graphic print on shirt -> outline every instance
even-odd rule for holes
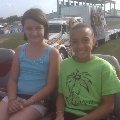
[[[76,69],[76,71],[71,73],[71,74],[67,76],[66,87],[67,87],[69,92],[69,96],[67,98],[66,96],[66,101],[68,101],[68,103],[72,104],[77,105],[81,103],[86,104],[86,102],[90,102],[92,105],[92,101],[80,101],[80,96],[82,95],[80,95],[82,90],[83,90],[88,94],[90,93],[90,89],[89,86],[93,84],[92,83],[91,79],[92,79],[91,75],[87,72],[80,72],[80,71]]]

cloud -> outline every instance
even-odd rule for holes
[[[15,4],[11,3],[7,3],[5,4],[0,5],[0,9],[1,13],[0,11],[0,17],[3,17],[4,18],[10,15],[12,15],[17,12],[14,12],[17,10],[17,6],[16,8]]]
[[[12,15],[22,16],[25,11],[31,8],[35,7],[40,8],[47,14],[52,12],[53,9],[54,12],[57,11],[57,0],[49,0],[51,1],[45,0],[0,0],[0,2],[3,4],[0,4],[0,17],[6,18],[7,17],[14,16]]]

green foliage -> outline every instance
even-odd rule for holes
[[[107,41],[106,43],[93,50],[92,54],[93,53],[98,54],[103,54],[115,56],[117,58],[120,64],[120,51],[119,53],[120,49],[120,38],[117,38],[119,39],[111,40]]]
[[[18,17],[17,15],[13,15],[13,16],[8,17],[5,19],[4,20],[1,16],[0,21],[0,23],[4,23],[5,22],[9,23],[9,24],[14,22],[17,21],[21,21],[22,16]]]
[[[15,22],[16,21],[20,21],[21,19],[21,17],[19,17],[16,15],[12,16],[11,16],[7,18],[6,17],[6,22],[11,23]]]

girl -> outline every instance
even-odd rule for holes
[[[59,56],[59,52],[56,49],[49,45],[44,42],[44,39],[48,39],[48,23],[44,13],[39,9],[35,8],[36,9],[31,9],[26,11],[23,16],[22,19],[22,24],[24,29],[24,33],[29,42],[23,45],[18,46],[18,48],[16,49],[13,61],[10,78],[9,77],[8,84],[8,96],[5,97],[0,104],[0,120],[36,120],[43,117],[45,114],[47,110],[47,105],[49,101],[49,97],[54,90],[56,86],[58,77],[60,60]]]

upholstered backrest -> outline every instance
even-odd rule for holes
[[[14,52],[15,54],[14,50],[10,49],[2,48],[0,48],[0,90],[2,88],[6,88],[7,86],[7,81],[9,76],[12,63]]]
[[[104,59],[108,61],[110,63],[115,67],[118,78],[120,79],[120,65],[117,59],[113,56],[100,54],[95,54],[93,55],[99,56],[99,57]],[[114,113],[112,113],[120,119],[120,93],[116,93],[118,94],[115,94],[115,104]],[[111,118],[108,120],[113,120]],[[116,120],[117,120],[117,119],[116,118]]]
[[[13,56],[15,52],[13,51],[15,50],[4,48],[0,48],[0,63],[3,63],[11,59],[13,59]]]
[[[113,56],[109,55],[97,54],[92,54],[95,55],[106,60],[107,61],[112,65],[115,67],[118,78],[120,79],[120,65],[117,59]]]

